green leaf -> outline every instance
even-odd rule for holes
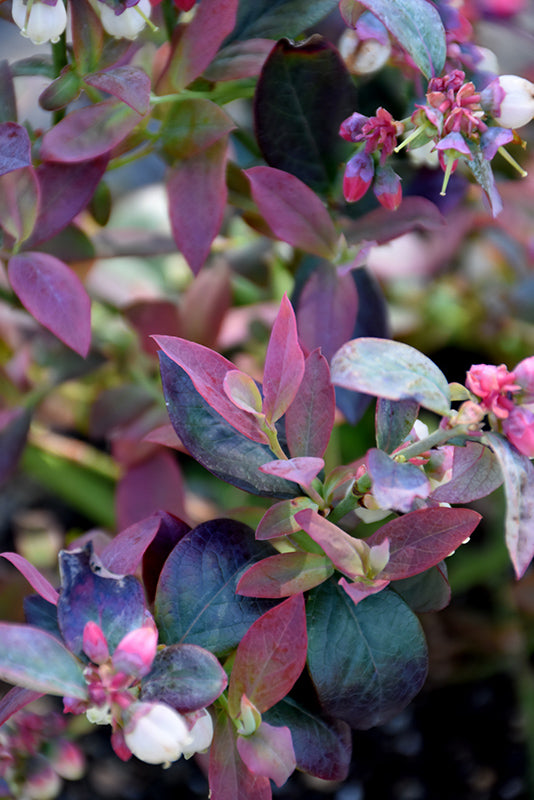
[[[267,59],[258,82],[255,97],[255,119],[258,144],[268,165],[293,174],[317,192],[326,192],[335,180],[340,164],[347,158],[347,145],[339,135],[339,127],[342,121],[352,113],[356,106],[355,87],[342,59],[335,48],[319,36],[315,36],[297,45],[284,38],[278,42]]]
[[[427,651],[423,633],[417,618],[400,597],[388,590],[366,598],[356,606],[344,591],[331,580],[310,592],[307,608],[308,632],[308,666],[322,706],[327,713],[345,721],[355,729],[365,729],[384,723],[404,708],[421,689],[427,674]]]
[[[429,358],[410,346],[403,343],[370,337],[364,337],[349,341],[339,349],[331,363],[332,384],[391,400],[414,399],[424,407],[441,415],[446,415],[450,408],[450,393],[447,380],[441,371]]]
[[[282,36],[295,36],[314,25],[337,6],[339,0],[316,0],[312,3],[307,0],[240,0],[236,24],[233,31],[226,41],[225,45],[237,40],[248,40],[254,38],[269,38],[276,39]]]
[[[30,626],[0,623],[0,679],[28,689],[60,696],[68,696],[83,699],[87,698],[87,685],[83,676],[83,666],[66,648],[58,639],[46,632]]]
[[[440,16],[433,4],[425,0],[358,0],[341,0],[340,7],[341,13],[348,24],[354,23],[361,12],[362,4],[379,19],[410,55],[421,72],[429,79],[440,74],[445,64],[446,52],[445,31]]]

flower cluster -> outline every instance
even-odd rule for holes
[[[209,747],[213,733],[213,727],[210,714],[205,708],[192,713],[182,714],[162,702],[142,702],[139,697],[141,679],[149,673],[157,650],[157,630],[153,624],[146,625],[125,635],[111,657],[104,633],[95,622],[89,620],[84,627],[83,650],[92,662],[85,668],[84,675],[88,685],[88,700],[64,697],[64,711],[77,714],[85,713],[90,722],[97,724],[112,724],[111,743],[116,754],[125,761],[133,754],[147,763],[167,765],[183,756],[188,757]]]
[[[519,452],[529,457],[534,457],[534,356],[522,360],[510,373],[504,364],[497,366],[483,364],[473,365],[467,374],[466,385],[470,392],[478,398],[478,405],[482,415],[487,414],[491,425],[503,433]]]
[[[28,798],[32,800],[43,800],[56,797],[61,791],[62,779],[77,780],[82,777],[85,767],[85,760],[80,748],[66,737],[67,720],[59,714],[49,712],[44,714],[24,709],[17,712],[0,730],[0,796],[8,798]]]
[[[26,36],[35,44],[42,44],[49,41],[57,42],[66,29],[67,23],[67,13],[64,0],[12,0],[12,18],[21,30],[22,35]],[[98,0],[96,7],[99,13],[103,28],[111,35],[118,38],[135,39],[149,21],[151,10],[150,0],[135,0],[127,4],[113,4],[113,8],[108,5],[105,0]]]
[[[402,200],[402,191],[399,177],[386,162],[397,145],[397,138],[404,130],[403,124],[395,121],[390,113],[383,108],[379,108],[375,116],[369,117],[355,112],[341,124],[340,135],[346,140],[360,145],[358,152],[347,162],[343,183],[344,198],[349,202],[355,202],[361,198],[372,184],[375,195],[382,206],[394,211]]]

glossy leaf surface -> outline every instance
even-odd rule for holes
[[[416,617],[400,597],[387,590],[367,598],[356,606],[342,589],[330,581],[311,591],[307,605],[308,637],[308,666],[321,703],[326,712],[358,729],[365,729],[385,722],[405,707],[421,688],[427,673],[427,653],[423,633]]]
[[[198,646],[189,644],[170,645],[157,653],[150,672],[142,681],[141,700],[146,701],[156,701],[165,703],[181,712],[187,712],[205,708],[215,701],[227,686],[227,674],[212,653]]]
[[[62,643],[45,631],[30,626],[0,623],[0,679],[34,691],[63,696],[69,696],[83,699],[87,697],[87,685],[83,676],[83,666]]]
[[[264,66],[257,85],[254,110],[257,140],[266,161],[270,166],[293,174],[314,190],[323,193],[332,185],[341,163],[347,154],[346,144],[339,136],[339,126],[356,108],[356,97],[354,85],[343,61],[335,48],[318,35],[297,44],[282,38],[272,50]]]
[[[376,429],[377,447],[390,454],[403,442],[410,432],[417,417],[419,408],[418,402],[410,398],[403,400],[389,400],[385,398],[378,398],[376,406]]]
[[[418,401],[422,406],[439,414],[446,414],[450,407],[450,394],[447,380],[441,371],[429,358],[405,343],[369,337],[364,337],[347,342],[334,356],[331,366],[332,382],[336,385],[392,400],[397,400],[411,398]]]
[[[295,36],[313,25],[336,7],[338,0],[316,0],[312,5],[306,0],[242,0],[239,4],[237,19],[234,30],[228,40],[245,40],[257,37],[264,37],[276,39],[282,36]]]
[[[408,578],[395,581],[391,584],[391,588],[397,592],[415,613],[422,613],[441,610],[449,604],[451,597],[451,589],[447,577],[447,569],[444,561],[422,573]]]
[[[11,258],[9,262],[8,273],[11,286],[27,310],[42,324],[72,349],[84,357],[88,354],[91,341],[91,313],[90,300],[79,278],[62,261],[45,253],[33,252],[24,252]]]
[[[237,583],[244,569],[272,552],[269,548],[254,541],[252,530],[244,524],[226,519],[218,519],[198,525],[178,543],[168,558],[160,576],[155,603],[155,615],[162,639],[167,644],[185,643],[196,644],[209,650],[216,655],[224,655],[237,645],[252,623],[273,604],[267,601],[245,598],[234,594]]]
[[[455,447],[453,453],[452,475],[451,480],[437,487],[432,493],[431,497],[439,502],[458,503],[466,503],[488,495],[501,485],[503,481],[503,476],[497,460],[491,449],[475,442],[466,442],[465,447]]]

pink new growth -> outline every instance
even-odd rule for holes
[[[479,364],[471,367],[467,374],[466,385],[469,390],[479,398],[483,407],[500,419],[506,419],[514,406],[512,395],[518,392],[521,388],[516,382],[515,372],[509,372],[504,363],[499,366]]]

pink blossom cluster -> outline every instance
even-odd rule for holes
[[[510,372],[503,363],[499,366],[480,364],[472,366],[467,375],[466,386],[479,400],[479,405],[489,417],[494,426],[500,429],[517,450],[528,457],[534,457],[534,355],[523,360]]]

